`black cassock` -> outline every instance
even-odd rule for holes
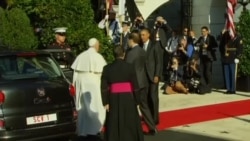
[[[137,106],[139,103],[139,97],[136,91],[138,88],[136,73],[133,66],[118,58],[117,60],[110,64],[104,67],[101,80],[101,86],[103,105],[109,104],[109,112],[107,112],[105,125],[106,129],[105,134],[105,141],[143,141],[143,133],[138,111]]]

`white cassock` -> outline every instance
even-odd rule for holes
[[[76,89],[76,97],[75,102],[76,108],[78,112],[77,129],[77,133],[79,136],[94,135],[100,132],[104,122],[106,116],[106,112],[102,104],[100,85],[101,75],[103,68],[106,64],[106,62],[102,56],[94,48],[90,48],[86,51],[85,51],[78,56],[74,62],[71,67],[74,71],[73,80],[73,84]]]

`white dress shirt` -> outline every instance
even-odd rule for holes
[[[143,44],[143,48],[146,52],[148,47],[149,42],[149,40]]]

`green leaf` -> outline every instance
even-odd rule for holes
[[[250,75],[250,26],[249,28],[250,22],[250,14],[248,10],[246,10],[242,12],[239,18],[239,22],[237,23],[237,27],[236,27],[238,32],[239,32],[243,39],[243,52],[240,58],[239,71],[240,74],[243,75]]]

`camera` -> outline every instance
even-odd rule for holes
[[[160,21],[156,21],[155,26],[157,27],[161,27],[162,26],[162,22]]]
[[[193,62],[192,60],[190,63],[190,66],[194,66],[195,64],[194,60]]]
[[[205,43],[201,43],[200,46],[200,47],[204,47],[205,45]]]
[[[134,23],[138,25],[142,23],[142,20],[141,19],[137,17],[134,22],[136,22]]]
[[[181,48],[183,45],[180,43],[178,43],[177,48]]]

